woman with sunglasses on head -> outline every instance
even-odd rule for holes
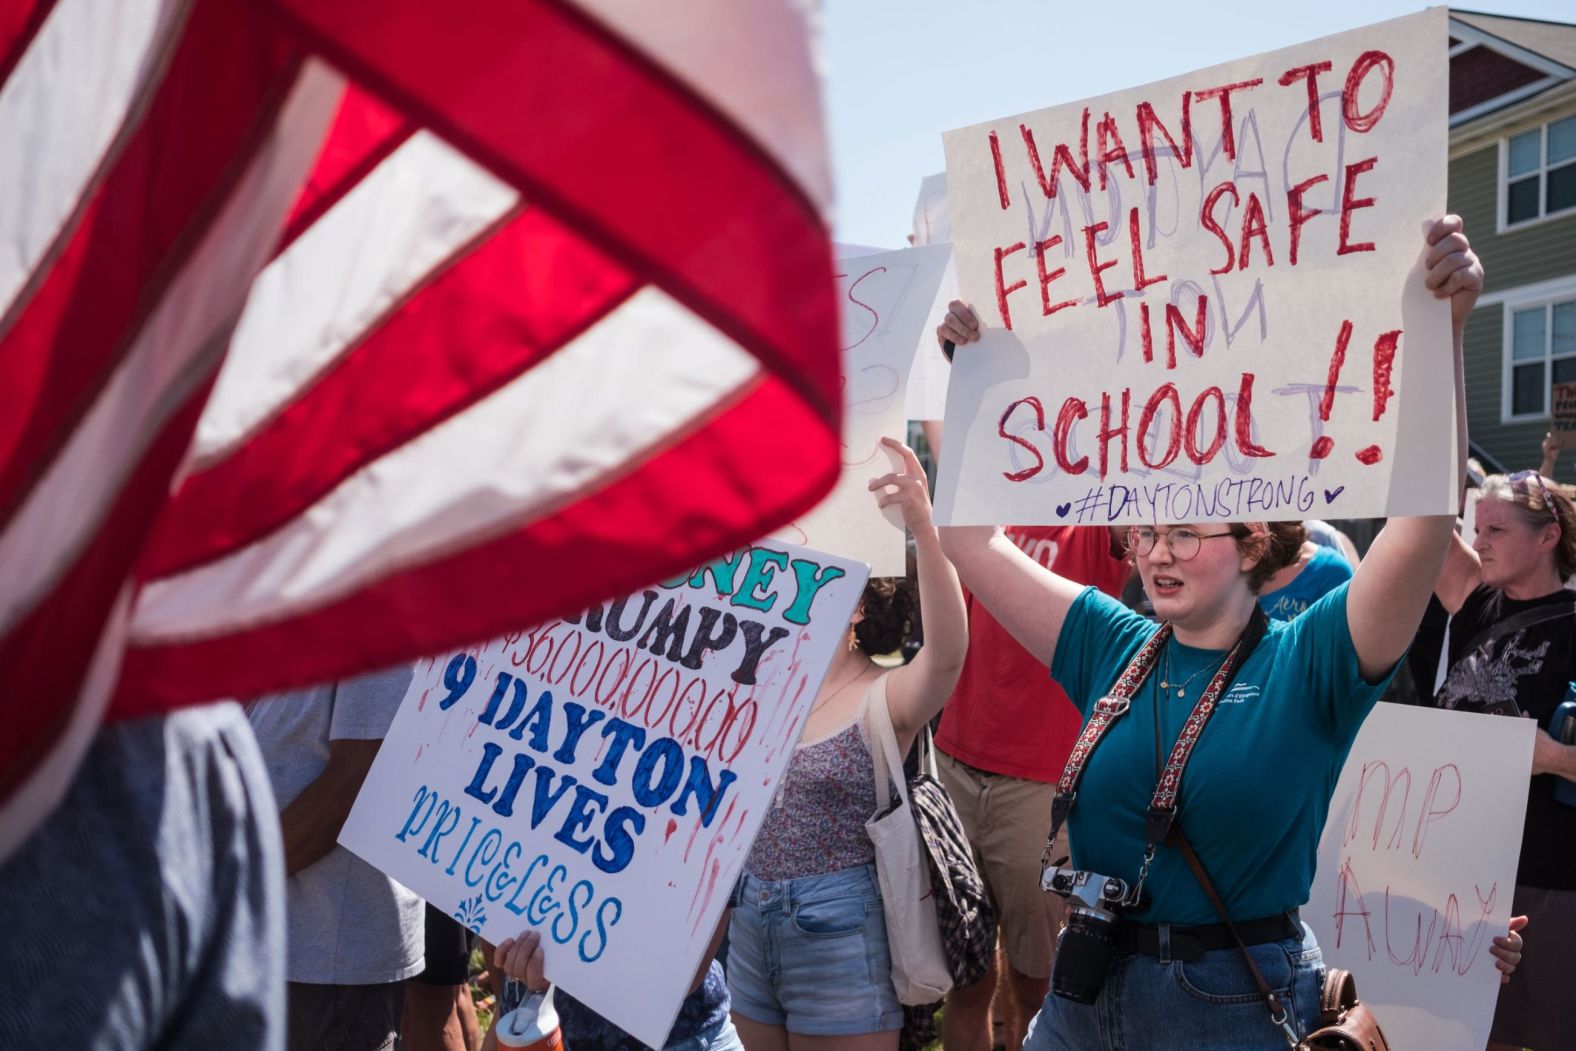
[[[1475,537],[1471,545],[1455,536],[1435,588],[1436,600],[1450,616],[1446,675],[1431,703],[1447,708],[1533,718],[1538,720],[1513,911],[1535,934],[1515,980],[1501,991],[1489,1047],[1528,1048],[1538,1051],[1576,1047],[1576,1007],[1568,994],[1570,946],[1576,939],[1576,867],[1571,863],[1576,835],[1576,807],[1555,797],[1561,778],[1576,779],[1576,747],[1558,743],[1548,730],[1576,672],[1576,594],[1564,586],[1576,571],[1576,509],[1567,490],[1534,470],[1484,478],[1475,511]],[[1437,653],[1442,646],[1443,618],[1435,618],[1419,635],[1419,649]]]
[[[1350,583],[1338,586],[1289,623],[1267,623],[1256,600],[1263,583],[1297,559],[1306,534],[1298,523],[1199,523],[1130,529],[1128,546],[1162,627],[1037,565],[990,527],[943,528],[943,546],[969,589],[1022,644],[1046,664],[1090,724],[1110,726],[1089,756],[1073,795],[1059,800],[1055,813],[1068,818],[1076,869],[1122,880],[1127,894],[1112,925],[1100,918],[1064,928],[1048,995],[1024,1043],[1026,1049],[1284,1048],[1318,1026],[1322,963],[1318,945],[1295,911],[1307,898],[1328,803],[1352,740],[1412,639],[1453,531],[1447,516],[1390,519]],[[1482,286],[1482,270],[1455,217],[1446,217],[1427,232],[1426,285],[1452,305],[1454,347],[1414,347],[1419,364],[1454,368],[1460,405],[1461,328]],[[1167,830],[1149,821],[1163,762],[1181,737],[1194,745]],[[1174,835],[1179,830],[1193,849],[1276,1003],[1272,1008]],[[962,345],[979,337],[974,310],[956,302],[937,336]],[[1186,724],[1205,694],[1216,702],[1204,732],[1193,734]],[[1089,923],[1112,944],[1109,957],[1090,941]]]

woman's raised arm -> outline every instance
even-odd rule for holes
[[[1347,607],[1348,622],[1363,677],[1373,682],[1388,673],[1411,643],[1445,563],[1445,554],[1454,537],[1454,516],[1448,515],[1392,518],[1382,530],[1359,567],[1350,586]],[[1465,322],[1483,286],[1483,270],[1462,230],[1461,218],[1451,215],[1437,221],[1426,236],[1429,247],[1425,283],[1437,298],[1450,298],[1452,313],[1451,365],[1454,371],[1458,432],[1458,462],[1466,462],[1464,386],[1462,376],[1462,341]]]
[[[920,607],[924,628],[924,644],[910,663],[892,673],[887,686],[888,709],[900,747],[904,752],[918,730],[943,707],[955,686],[967,653],[968,639],[967,615],[957,575],[941,550],[931,511],[924,471],[912,449],[890,438],[883,438],[883,444],[903,457],[904,469],[873,480],[869,487],[877,492],[880,507],[900,506],[906,526],[915,538]]]
[[[1049,668],[1067,612],[1084,587],[1052,572],[1018,549],[998,527],[957,526],[940,528],[942,548],[971,593],[1020,644]],[[938,341],[964,346],[980,339],[981,321],[972,307],[961,301],[950,301],[948,314],[936,331]]]

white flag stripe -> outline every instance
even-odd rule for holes
[[[0,578],[8,583],[0,603],[0,631],[6,631],[42,598],[59,574],[97,534],[103,516],[163,423],[208,373],[209,364],[221,355],[252,278],[267,260],[302,180],[314,160],[345,81],[317,61],[306,64],[276,122],[277,131],[258,153],[90,409],[0,537]]]
[[[0,316],[10,309],[73,213],[121,130],[134,99],[149,89],[148,72],[160,73],[159,61],[186,6],[183,0],[110,6],[94,0],[59,0],[7,81],[0,88],[0,167],[0,230],[7,231],[0,250]]]
[[[236,331],[230,353],[200,423],[194,445],[194,468],[224,457],[259,430],[363,337],[379,318],[444,261],[518,204],[520,195],[437,138],[423,131],[399,148],[272,262],[257,279]]]
[[[144,586],[131,631],[132,643],[142,646],[223,635],[247,626],[283,619],[332,602],[377,578],[523,526],[637,459],[753,378],[758,362],[661,291],[649,286],[607,316],[600,324],[525,374],[460,414],[357,472],[279,531],[226,558]]]
[[[51,745],[46,756],[36,756],[35,771],[0,807],[0,860],[8,856],[34,829],[38,821],[56,806],[75,777],[81,756],[95,739],[119,673],[129,619],[132,588],[123,587],[111,609],[70,714],[67,728]]]
[[[806,2],[748,4],[746,15],[737,0],[671,0],[659,4],[644,0],[572,0],[630,46],[643,50],[659,65],[728,117],[783,168],[824,215],[832,201],[832,182],[823,126],[820,79],[814,61],[820,53],[813,31],[813,5]],[[749,32],[740,32],[741,19],[748,20]]]

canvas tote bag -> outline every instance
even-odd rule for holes
[[[877,810],[865,825],[875,850],[877,871],[887,929],[893,984],[898,1000],[905,1005],[929,1004],[942,999],[953,987],[951,970],[939,927],[930,872],[908,794],[903,765],[889,714],[886,693],[887,674],[880,676],[872,686],[866,709],[866,724],[874,770]],[[895,785],[898,799],[891,800],[891,787]]]

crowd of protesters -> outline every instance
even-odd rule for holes
[[[1574,593],[1563,586],[1576,570],[1576,506],[1545,470],[1482,480],[1472,545],[1449,517],[1391,520],[1361,559],[1349,537],[1325,523],[1214,523],[1112,530],[1090,527],[947,528],[938,534],[966,589],[967,657],[957,669],[954,589],[927,622],[926,644],[948,654],[921,673],[956,679],[936,732],[943,774],[1000,917],[998,968],[945,999],[946,1048],[1277,1047],[1318,1027],[1323,954],[1297,909],[1308,898],[1318,837],[1338,771],[1367,712],[1383,697],[1411,644],[1446,654],[1441,688],[1421,690],[1419,703],[1526,715],[1540,721],[1513,922],[1490,948],[1505,985],[1490,1045],[1550,1049],[1573,1047],[1569,1009],[1557,986],[1572,930],[1569,850],[1576,812],[1553,799],[1554,775],[1575,773],[1571,750],[1547,735],[1550,716],[1572,676]],[[896,1048],[903,1019],[889,988],[868,843],[857,829],[873,801],[865,710],[883,694],[864,685],[885,680],[853,638],[815,700],[818,711],[790,765],[783,811],[767,821],[737,893],[726,987],[746,1048]],[[1062,769],[1083,724],[1156,633],[1155,622],[1114,599],[1136,575],[1148,611],[1168,629],[1130,703],[1153,714],[1113,728],[1066,823],[1078,867],[1147,881],[1148,896],[1116,933],[1117,947],[1090,1005],[1047,993],[1058,943],[1059,899],[1040,890],[1041,854]],[[1193,762],[1201,775],[1179,819],[1201,866],[1195,871],[1169,840],[1147,860],[1146,800],[1160,761],[1213,677],[1259,700],[1231,707],[1230,726],[1199,738]],[[1427,287],[1452,305],[1454,348],[1435,348],[1442,366],[1459,369],[1461,327],[1481,287],[1481,269],[1453,217],[1429,232]],[[1246,950],[1286,1007],[1275,1027],[1211,897],[1216,895],[1249,944]],[[540,985],[545,959],[540,943],[529,934],[497,956],[504,971]],[[978,315],[957,302],[938,336],[964,347],[979,335]],[[937,560],[927,514],[917,524],[922,584]],[[927,711],[887,694],[894,721],[910,732]],[[892,600],[872,589],[858,617],[886,616]],[[1450,640],[1432,639],[1445,614]],[[925,612],[942,590],[932,577]]]
[[[1576,779],[1576,751],[1548,733],[1576,665],[1576,516],[1571,492],[1549,478],[1558,446],[1546,442],[1542,469],[1480,478],[1466,525],[1447,516],[1391,519],[1360,558],[1349,537],[1323,522],[1217,522],[1119,528],[1040,526],[936,528],[923,468],[911,449],[890,441],[904,467],[869,483],[877,503],[899,509],[915,546],[915,581],[872,579],[810,708],[804,732],[666,1045],[686,1049],[897,1048],[907,1015],[896,995],[868,821],[877,808],[876,728],[888,722],[902,752],[933,724],[940,771],[999,919],[997,964],[980,981],[949,993],[942,1014],[947,1049],[1278,1048],[1318,1027],[1323,954],[1303,917],[1330,795],[1354,736],[1406,658],[1415,695],[1391,699],[1538,722],[1511,926],[1491,947],[1504,978],[1491,1047],[1576,1049],[1576,1009],[1563,987],[1576,931],[1576,808],[1555,795],[1562,778]],[[277,829],[258,837],[217,807],[203,826],[160,830],[173,855],[152,860],[152,873],[190,858],[222,859],[193,869],[214,901],[166,923],[147,902],[195,877],[185,872],[161,889],[128,881],[120,907],[150,911],[142,946],[168,973],[205,970],[212,993],[177,1031],[157,1028],[159,988],[82,991],[114,1003],[114,1045],[177,1043],[199,1032],[215,1046],[270,1046],[282,1030],[290,1048],[474,1050],[497,1037],[479,1030],[467,987],[474,937],[336,842],[341,826],[413,676],[407,667],[247,705],[244,724],[189,727],[172,716],[160,741],[107,741],[101,748],[170,750],[168,778],[221,782],[241,813],[263,769],[277,804]],[[1081,998],[1051,991],[1059,951],[1070,937],[1061,898],[1040,889],[1047,834],[1056,829],[1049,855],[1139,887]],[[0,949],[0,972],[19,974],[59,947],[43,873],[59,868],[66,846],[42,835],[0,865],[0,887],[17,922]],[[1417,351],[1459,375],[1462,326],[1482,286],[1482,270],[1454,216],[1427,232],[1425,283],[1452,307],[1454,344]],[[482,951],[506,1012],[552,968],[546,950],[531,932]],[[1157,834],[1150,806],[1162,760],[1180,738],[1192,745],[1191,778],[1171,827]],[[560,990],[556,1002],[567,1047],[636,1048],[639,1043]],[[63,835],[92,836],[97,800],[143,789],[104,780],[116,761],[99,757],[68,801]],[[1083,727],[1102,718],[1110,725],[1078,769],[1076,796],[1056,791]],[[955,302],[937,335],[967,352],[982,324],[969,306]],[[222,912],[224,951],[189,961],[183,924],[211,926]],[[249,970],[284,961],[286,1002],[247,996]],[[1220,705],[1206,734],[1188,737],[1196,698],[1228,692],[1255,702]],[[186,769],[176,759],[183,727],[230,760]],[[44,1033],[36,1008],[0,1005],[0,1035]],[[876,659],[903,651],[924,613],[924,643],[905,665]],[[287,877],[282,911],[257,873],[274,866]]]

